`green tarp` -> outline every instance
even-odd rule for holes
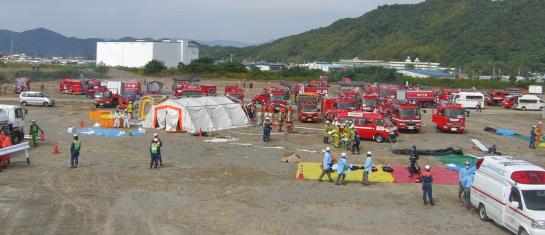
[[[466,161],[470,162],[471,165],[475,165],[477,159],[474,157],[467,155],[458,155],[450,154],[452,155],[435,156],[435,158],[442,162],[442,163],[446,165],[449,164],[453,164],[459,166],[464,166],[464,165]]]

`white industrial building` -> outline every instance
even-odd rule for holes
[[[108,66],[137,67],[142,67],[150,61],[154,59],[163,62],[168,67],[176,67],[180,61],[187,65],[192,61],[199,58],[199,49],[198,44],[188,40],[178,40],[174,41],[170,40],[165,40],[161,41],[147,41],[125,42],[97,42],[96,64],[103,63]]]

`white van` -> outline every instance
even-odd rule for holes
[[[515,99],[515,103],[513,106],[514,109],[523,110],[543,110],[545,104],[541,98],[535,95],[524,95]]]
[[[19,103],[24,106],[31,105],[54,106],[54,103],[55,105],[53,98],[48,95],[48,94],[44,92],[39,92],[27,91],[21,93],[19,99]]]
[[[471,204],[478,209],[480,218],[484,221],[491,220],[517,234],[545,234],[545,169],[525,161],[514,158],[510,156],[487,156],[478,160],[476,165],[477,169],[471,189],[470,198]]]
[[[452,101],[456,103],[460,104],[465,108],[476,108],[477,105],[480,101],[481,107],[482,108],[484,108],[485,104],[484,100],[486,98],[485,97],[482,93],[478,92],[458,92],[460,93],[453,94]]]

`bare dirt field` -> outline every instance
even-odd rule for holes
[[[216,136],[230,136],[240,139],[235,143],[252,145],[241,145],[218,143],[206,143],[188,134],[168,134],[158,130],[164,145],[162,152],[165,168],[149,169],[149,146],[154,130],[148,130],[145,135],[137,137],[115,137],[81,136],[82,148],[79,169],[69,169],[69,146],[72,136],[66,132],[69,126],[79,126],[80,119],[87,120],[87,111],[93,107],[90,101],[80,97],[55,95],[59,104],[55,107],[29,107],[27,120],[36,119],[46,133],[47,141],[30,150],[32,164],[27,166],[22,155],[12,155],[12,165],[0,175],[0,234],[335,234],[507,234],[507,231],[494,224],[480,221],[476,213],[466,211],[457,201],[457,186],[434,186],[434,196],[437,203],[434,207],[422,205],[420,184],[374,184],[367,188],[358,183],[349,183],[344,186],[295,179],[296,165],[278,161],[283,153],[301,149],[314,150],[318,153],[298,152],[306,161],[319,162],[322,157],[319,151],[326,147],[321,141],[321,131],[296,129],[297,133],[287,136],[274,134],[270,143],[261,142],[261,129],[254,127],[218,132]],[[540,112],[525,112],[491,108],[479,113],[472,112],[466,125],[468,131],[463,135],[436,133],[431,122],[431,112],[423,113],[424,134],[401,134],[398,145],[362,141],[362,152],[373,151],[376,163],[407,164],[407,156],[392,155],[391,148],[408,148],[414,144],[422,148],[462,147],[466,153],[478,154],[472,147],[471,138],[477,138],[487,145],[498,144],[498,151],[545,166],[545,149],[530,150],[525,142],[513,138],[500,136],[482,131],[486,126],[511,129],[527,135],[529,126],[541,118]],[[440,168],[441,162],[426,156],[420,158],[420,165],[429,164]],[[364,155],[349,155],[349,162],[362,164]],[[258,83],[257,87],[247,92],[245,97],[250,97],[267,83]],[[210,80],[219,87],[239,82]],[[299,127],[321,128],[323,124],[295,124]],[[61,155],[52,155],[54,143],[59,143]],[[15,98],[3,97],[2,103],[16,103]]]

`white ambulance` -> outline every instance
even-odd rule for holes
[[[477,169],[471,189],[470,198],[471,204],[478,209],[479,216],[483,221],[492,220],[517,234],[545,234],[545,169],[531,163],[508,156],[487,156],[478,160],[476,165]]]

